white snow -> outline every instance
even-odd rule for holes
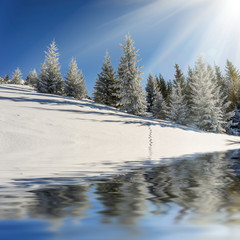
[[[178,157],[182,155],[209,152],[222,151],[240,148],[240,138],[238,137],[221,134],[206,133],[171,123],[167,121],[155,120],[133,116],[103,105],[97,104],[90,100],[78,100],[61,96],[37,93],[31,87],[25,86],[0,84],[0,155],[1,167],[0,180],[2,184],[11,182],[12,179],[59,176],[68,176],[79,173],[89,176],[115,171],[128,162],[128,165],[134,165],[134,162],[151,160],[155,162],[163,158]]]

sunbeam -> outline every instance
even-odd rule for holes
[[[186,69],[187,65],[193,63],[196,56],[202,54],[212,63],[216,63],[221,65],[229,58],[236,62],[240,61],[239,53],[240,51],[240,33],[239,29],[240,23],[240,1],[236,0],[199,0],[193,1],[177,0],[169,2],[160,0],[151,5],[153,14],[156,11],[156,6],[164,12],[169,14],[165,22],[161,21],[162,13],[159,17],[158,22],[168,25],[168,31],[164,32],[166,40],[164,44],[161,40],[146,67],[146,71],[159,71],[164,62],[169,62],[169,66],[173,64],[178,60],[182,62],[184,57],[185,64],[184,68]],[[173,63],[171,60],[173,55],[175,58]],[[192,47],[187,43],[191,42]],[[149,14],[149,19],[153,15]],[[150,8],[147,12],[151,12]]]

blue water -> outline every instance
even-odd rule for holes
[[[105,239],[162,239],[176,240],[183,239],[239,239],[240,233],[238,229],[240,225],[240,151],[231,151],[224,153],[218,153],[201,155],[179,159],[169,159],[157,165],[144,164],[140,167],[129,171],[125,174],[102,178],[84,178],[75,176],[74,180],[70,177],[61,178],[62,185],[59,185],[59,178],[38,179],[24,179],[12,180],[13,189],[8,186],[1,185],[0,192],[0,240],[17,239],[62,239],[66,240],[79,239]],[[31,185],[39,185],[30,191]]]

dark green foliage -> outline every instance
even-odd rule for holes
[[[191,67],[188,67],[188,74],[186,80],[186,84],[185,88],[183,92],[185,95],[186,102],[188,106],[189,107],[190,107],[192,103],[191,88],[190,86],[192,82],[193,75],[193,71]]]
[[[228,60],[227,59],[226,70],[226,81],[228,85],[229,83],[229,97],[228,97],[231,102],[231,109],[234,109],[236,106],[239,110],[240,108],[240,74],[237,68]]]
[[[165,80],[161,74],[158,75],[160,76],[156,76],[156,79],[157,85],[159,88],[164,99],[167,103],[169,102],[169,98],[171,94],[172,90],[172,83],[169,79],[169,81],[165,81]]]
[[[219,87],[220,87],[222,93],[223,91],[224,93],[224,94],[226,97],[229,93],[230,82],[227,80],[228,79],[224,77],[221,71],[219,66],[215,65],[214,67],[215,71],[215,78]]]
[[[102,103],[107,105],[116,106],[117,100],[118,99],[116,95],[117,90],[116,83],[116,78],[114,70],[111,64],[110,57],[107,52],[106,54],[104,63],[102,67],[101,66],[102,71],[101,72],[98,76],[94,89],[94,94],[93,92],[94,100],[95,102]]]
[[[4,78],[4,83],[8,83],[9,81],[9,75],[7,73]]]
[[[154,95],[156,86],[155,78],[153,77],[152,73],[150,73],[147,80],[146,92],[147,94],[147,111],[150,112],[152,111],[153,103],[154,99]]]
[[[179,83],[182,90],[185,89],[186,83],[185,84],[185,79],[184,75],[180,69],[178,64],[175,64],[175,76],[174,74],[175,80],[174,78],[173,82],[176,86],[178,82]]]
[[[158,75],[160,76],[156,76],[156,80],[159,88],[164,99],[166,100],[168,95],[167,86],[166,82],[165,81],[165,80],[161,74]]]
[[[173,84],[171,80],[170,79],[167,83],[167,93],[166,102],[169,103],[169,99],[171,95],[173,87]]]

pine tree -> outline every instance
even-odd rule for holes
[[[184,74],[182,72],[178,64],[175,64],[175,76],[174,74],[175,80],[174,78],[173,83],[176,87],[177,82],[178,83],[180,84],[180,88],[181,88],[183,92],[186,86]]]
[[[172,92],[169,99],[169,107],[168,118],[169,120],[183,125],[187,123],[188,109],[184,94],[183,93],[185,86],[185,82],[184,77],[178,65],[176,63],[175,67],[176,71],[175,76],[175,78],[173,82],[173,87]]]
[[[154,90],[154,98],[153,105],[152,109],[153,117],[159,119],[167,119],[167,116],[169,109],[166,103],[166,102],[163,97],[161,92],[157,86]]]
[[[57,49],[56,45],[54,40],[47,49],[49,50],[45,52],[46,55],[44,63],[42,64],[42,68],[40,69],[40,73],[37,84],[37,88],[39,92],[57,94],[61,94],[63,93],[64,85],[61,73],[60,71],[58,47]]]
[[[226,96],[228,99],[230,87],[230,82],[228,78],[224,76],[223,75],[221,71],[219,66],[215,65],[214,67],[215,73],[215,78],[217,82],[218,86],[220,86],[221,91],[225,97]]]
[[[166,102],[169,103],[170,97],[172,92],[173,86],[173,84],[171,80],[170,79],[167,83],[167,93]]]
[[[0,77],[0,83],[4,83],[4,78]]]
[[[232,119],[232,123],[233,122],[227,132],[228,133],[233,135],[240,136],[240,112],[238,108],[236,106],[234,110],[233,109],[234,115]]]
[[[215,110],[212,118],[215,122],[216,130],[213,131],[222,133],[226,132],[226,131],[225,127],[228,125],[228,121],[232,121],[231,120],[227,118],[231,115],[229,114],[224,115],[225,108],[227,107],[229,103],[226,98],[221,91],[221,86],[219,86],[217,82],[215,77],[213,68],[208,64],[207,68],[214,87],[213,90],[213,94],[215,102]]]
[[[147,102],[148,106],[147,110],[148,112],[152,112],[153,103],[154,99],[154,93],[156,86],[157,88],[156,83],[156,81],[153,75],[151,74],[153,73],[150,73],[147,80],[146,90],[147,96]]]
[[[168,91],[167,84],[165,80],[161,74],[159,74],[158,78],[156,75],[156,79],[160,90],[162,95],[165,100],[168,98]]]
[[[217,85],[215,81],[213,72],[207,65],[203,60],[202,57],[199,57],[196,63],[195,68],[192,75],[192,81],[190,85],[191,89],[192,99],[191,111],[193,119],[193,123],[200,129],[208,131],[217,132],[222,132],[224,131],[222,127],[223,121],[223,115],[222,110],[220,104],[220,95],[219,93],[220,89]]]
[[[21,84],[19,85],[23,84],[24,80],[22,78],[22,74],[19,68],[18,68],[13,72],[12,77],[10,81],[11,84]]]
[[[80,71],[77,65],[77,63],[75,59],[72,59],[69,66],[69,70],[66,77],[65,86],[65,94],[68,96],[73,97],[77,99],[82,99],[86,97],[87,96],[87,92],[83,74],[82,75],[82,71]]]
[[[184,91],[186,102],[189,109],[192,104],[191,88],[190,86],[192,83],[193,69],[190,67],[188,67],[188,73],[186,79],[186,84],[185,91]]]
[[[240,108],[240,76],[239,72],[235,66],[228,60],[227,59],[226,72],[226,80],[229,85],[230,85],[229,90],[229,99],[231,102],[231,109],[234,109],[236,106],[239,110]]]
[[[122,46],[123,54],[120,59],[120,62],[118,68],[118,77],[116,85],[118,89],[117,94],[119,98],[117,105],[121,111],[125,111],[132,114],[141,116],[145,114],[146,109],[146,105],[145,94],[141,85],[142,78],[140,76],[142,73],[137,65],[138,60],[137,58],[139,55],[137,49],[135,51],[134,42],[128,34],[125,39],[126,43],[121,45]]]
[[[231,127],[233,126],[233,122],[232,121],[235,113],[234,112],[230,107],[231,103],[228,99],[229,97],[230,83],[229,79],[228,79],[222,75],[221,71],[219,66],[215,65],[215,76],[216,82],[220,89],[220,93],[219,94],[221,95],[220,100],[220,106],[222,106],[223,118],[223,127],[227,133],[230,133],[231,131]]]
[[[100,74],[98,74],[98,77],[95,84],[93,96],[94,96],[94,101],[100,103],[113,106],[115,107],[117,102],[117,98],[116,93],[117,93],[116,82],[116,78],[114,70],[111,64],[110,55],[109,57],[108,50],[106,53],[105,60],[101,68],[102,70]]]
[[[28,86],[36,87],[37,85],[37,73],[35,69],[33,69],[33,70],[29,72],[28,76],[26,78],[25,85],[30,85]]]
[[[9,81],[9,75],[7,73],[4,78],[4,83],[8,83]]]

